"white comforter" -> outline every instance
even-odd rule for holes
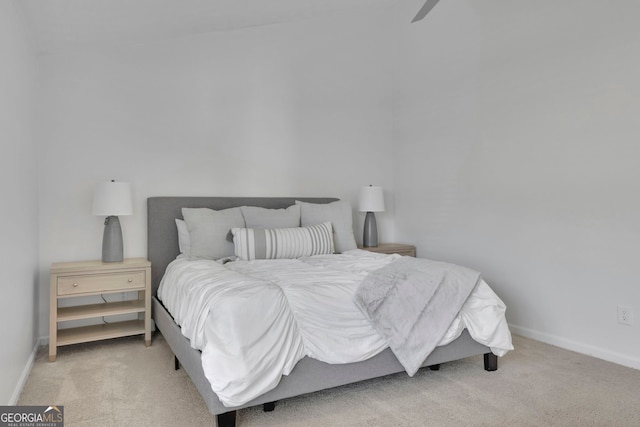
[[[307,356],[329,363],[347,363],[365,360],[381,352],[387,345],[355,305],[353,297],[360,281],[370,272],[398,259],[397,255],[383,255],[354,249],[340,255],[323,255],[294,260],[263,260],[230,262],[224,265],[214,261],[177,259],[169,265],[158,291],[158,295],[194,348],[201,350],[204,372],[222,403],[228,407],[239,406],[272,389],[277,385],[282,375],[288,375],[299,360]],[[439,345],[446,344],[456,339],[466,327],[475,340],[490,347],[500,357],[512,348],[511,337],[504,315],[505,305],[481,279]]]

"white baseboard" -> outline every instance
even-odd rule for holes
[[[569,350],[615,363],[624,366],[640,370],[640,359],[628,355],[622,354],[606,349],[578,342],[562,337],[538,331],[512,324],[509,324],[509,327],[513,333],[519,335],[549,344]]]
[[[19,398],[31,372],[39,347],[49,342],[41,336],[36,342],[32,351],[23,370],[21,375],[8,404],[8,405],[13,406],[17,405]]]

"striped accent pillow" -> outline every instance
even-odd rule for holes
[[[307,256],[322,254],[330,254],[334,253],[332,226],[330,222],[304,227],[271,229],[245,228],[231,228],[235,249],[235,255],[242,260],[267,259],[292,259]]]

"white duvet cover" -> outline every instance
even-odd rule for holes
[[[230,407],[239,406],[272,389],[277,385],[282,375],[288,375],[299,360],[307,356],[329,363],[347,363],[365,360],[377,354],[387,347],[385,340],[378,334],[352,301],[360,281],[369,273],[398,259],[399,255],[385,255],[359,250],[352,250],[339,255],[322,255],[293,260],[271,260],[237,261],[224,264],[214,261],[177,259],[169,265],[158,291],[159,297],[193,347],[202,351],[202,363],[205,374],[223,404]],[[455,340],[466,327],[475,340],[491,348],[494,354],[501,356],[512,349],[511,336],[504,316],[505,305],[481,279],[439,345],[444,345]]]

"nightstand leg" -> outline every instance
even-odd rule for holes
[[[58,323],[57,319],[58,313],[57,276],[53,275],[50,275],[50,296],[49,331],[49,362],[56,362],[57,346],[57,333]]]
[[[49,347],[49,360],[50,362],[54,362],[56,361],[57,349],[55,341],[55,339],[54,337],[52,341],[50,338]]]

